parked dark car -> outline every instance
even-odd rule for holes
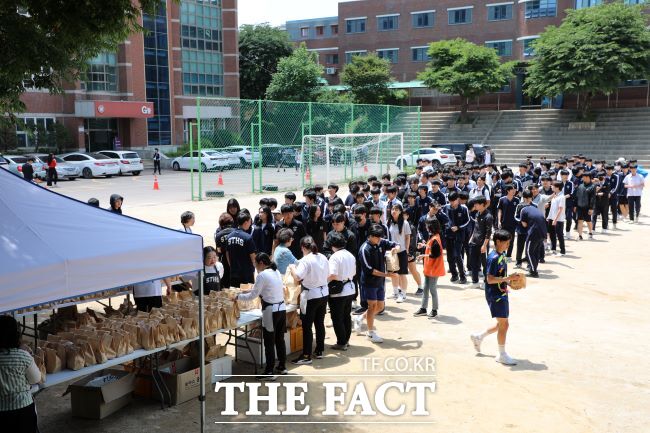
[[[467,150],[469,146],[473,146],[474,152],[476,156],[476,162],[480,163],[484,162],[485,153],[485,149],[482,144],[456,143],[447,143],[443,144],[435,144],[430,147],[437,148],[446,148],[452,151],[458,160],[465,161],[465,155]]]
[[[282,144],[262,144],[261,149],[262,165],[269,167],[294,167],[297,165],[296,156],[298,152],[295,148],[281,145]]]

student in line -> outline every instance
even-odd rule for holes
[[[252,220],[250,215],[242,211],[237,218],[238,228],[228,236],[226,249],[227,259],[230,264],[230,283],[232,287],[239,287],[243,284],[250,284],[254,283],[255,261],[255,256],[257,249],[252,237],[247,231],[251,226]]]
[[[542,260],[542,255],[544,251],[543,247],[543,243],[547,236],[547,225],[544,213],[538,209],[536,205],[531,205],[532,201],[532,195],[531,191],[527,190],[522,193],[525,202],[530,205],[522,209],[520,217],[522,227],[526,229],[526,236],[525,249],[529,264],[529,276],[535,278],[539,277],[537,269],[539,264]]]
[[[347,350],[352,330],[351,315],[351,310],[352,302],[355,296],[355,289],[353,281],[356,271],[357,266],[355,256],[346,250],[346,239],[341,233],[335,232],[330,237],[330,246],[333,252],[329,259],[329,271],[328,284],[329,298],[328,302],[333,326],[336,337],[336,344],[330,347],[336,350]]]
[[[253,240],[258,252],[263,252],[269,255],[271,254],[275,235],[275,230],[273,222],[273,216],[269,207],[267,206],[263,206],[258,209],[258,214],[253,227],[252,236]]]
[[[629,209],[629,216],[631,225],[635,223],[635,216],[636,214],[637,222],[640,215],[641,203],[641,198],[644,186],[645,186],[645,178],[637,172],[638,166],[635,164],[630,167],[630,172],[623,181],[625,188],[627,191],[627,197]]]
[[[298,262],[298,260],[293,254],[290,248],[291,244],[294,242],[292,229],[284,228],[279,231],[276,237],[278,244],[274,251],[274,261],[279,272],[283,275],[285,274],[289,266]]]
[[[488,209],[489,203],[485,196],[480,195],[473,199],[473,208],[477,213],[473,231],[469,242],[470,250],[470,266],[472,274],[472,284],[479,284],[479,269],[482,269],[485,275],[487,264],[486,260],[493,224],[493,218]]]
[[[195,215],[190,211],[186,211],[181,214],[180,220],[182,225],[182,227],[181,231],[183,231],[186,233],[193,233],[192,231],[192,227],[195,223]]]
[[[419,247],[425,246],[423,271],[425,276],[423,294],[420,308],[414,314],[414,316],[422,316],[427,315],[427,309],[429,302],[429,294],[431,297],[431,309],[427,316],[432,318],[437,316],[438,307],[437,282],[439,278],[445,275],[445,270],[443,256],[443,251],[442,242],[440,236],[441,227],[439,221],[434,217],[428,217],[426,223],[427,229],[429,233],[429,238],[426,244],[419,244]]]
[[[411,231],[410,224],[404,218],[402,205],[397,203],[392,206],[390,212],[389,223],[389,239],[397,244],[400,249],[397,255],[399,266],[398,272],[391,277],[393,288],[393,298],[397,300],[397,303],[403,303],[406,299],[406,292],[408,284],[407,278],[409,273],[408,264],[408,251],[410,243]]]
[[[577,221],[578,240],[583,240],[582,234],[584,221],[587,223],[588,230],[590,239],[593,238],[593,233],[592,216],[596,198],[596,191],[595,186],[592,182],[592,176],[591,172],[586,171],[581,175],[582,183],[576,188],[575,193],[576,201],[575,201]]]
[[[566,220],[566,213],[565,209],[566,205],[566,198],[563,192],[563,186],[562,182],[557,181],[553,183],[553,194],[551,197],[551,201],[550,210],[547,218],[548,224],[548,228],[551,244],[551,250],[553,255],[557,254],[557,245],[559,242],[560,253],[563,257],[566,253],[564,235],[564,224]]]
[[[509,327],[508,317],[509,317],[508,285],[519,276],[508,276],[506,255],[511,238],[511,234],[507,230],[497,229],[492,237],[496,248],[490,252],[487,261],[487,267],[485,295],[487,303],[490,309],[491,316],[496,319],[496,323],[481,333],[472,334],[471,339],[475,349],[479,354],[481,350],[481,343],[486,336],[496,332],[499,352],[494,361],[507,365],[516,365],[517,362],[508,355],[505,349],[507,332]]]

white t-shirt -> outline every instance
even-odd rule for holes
[[[623,181],[625,185],[634,185],[634,187],[627,188],[627,196],[630,197],[630,196],[634,197],[643,195],[642,194],[645,178],[638,173],[634,175],[630,172]]]
[[[411,234],[411,230],[409,222],[404,221],[402,228],[402,234],[399,233],[399,227],[398,223],[392,223],[389,228],[389,239],[393,242],[397,243],[400,247],[400,251],[407,251],[409,246],[406,243],[406,236]]]
[[[307,289],[311,289],[301,293],[307,300],[319,298],[328,295],[329,262],[325,256],[321,254],[316,254],[310,253],[299,260],[296,269],[296,274],[301,281],[302,279],[302,285]]]
[[[560,192],[556,197],[552,199],[550,208],[547,220],[553,221],[558,213],[559,209],[561,208],[563,209],[557,219],[558,222],[566,222],[566,200],[565,195]]]
[[[484,157],[484,164],[490,164],[492,162],[491,157],[491,153],[490,151],[486,151]]]
[[[134,298],[151,297],[158,296],[162,296],[162,289],[160,280],[153,280],[153,281],[135,284],[133,287],[133,294]]]
[[[331,255],[329,259],[329,275],[336,275],[336,280],[343,281],[352,280],[356,273],[356,259],[349,251],[342,249]],[[341,297],[353,295],[355,294],[354,284],[350,281],[344,285],[342,292],[338,294],[330,294],[330,297]]]
[[[473,150],[472,149],[468,149],[466,152],[465,157],[465,162],[468,163],[473,163],[475,159],[475,154]]]
[[[239,300],[251,300],[259,296],[261,296],[264,301],[271,304],[278,304],[284,301],[284,285],[279,271],[268,268],[257,275],[254,286],[250,292],[241,293],[238,297]],[[287,308],[285,307],[281,307],[273,311],[281,311]]]

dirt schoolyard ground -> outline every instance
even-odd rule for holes
[[[640,224],[619,223],[619,230],[596,234],[594,240],[568,241],[566,257],[547,256],[547,263],[540,266],[540,279],[530,280],[528,288],[510,294],[511,322],[507,344],[508,353],[520,362],[512,368],[493,362],[497,349],[496,336],[486,337],[480,354],[476,354],[468,336],[492,323],[482,290],[469,285],[450,284],[449,275],[439,281],[440,315],[434,319],[411,316],[421,301],[413,295],[416,284],[410,279],[409,296],[405,304],[387,300],[387,314],[378,319],[377,327],[386,342],[375,346],[364,337],[353,335],[350,350],[341,353],[326,349],[325,358],[310,366],[290,367],[290,375],[278,381],[308,383],[309,389],[305,403],[311,405],[310,416],[246,416],[248,394],[236,396],[237,416],[220,416],[224,406],[223,393],[207,392],[207,431],[275,432],[372,431],[387,429],[394,431],[465,432],[550,432],[593,433],[646,432],[650,405],[650,344],[646,334],[650,326],[650,293],[647,275],[650,258],[650,219],[642,216]],[[149,177],[112,179],[110,186],[80,180],[63,185],[56,191],[85,200],[96,195],[106,208],[109,192],[124,195],[124,214],[178,229],[182,211],[191,210],[196,214],[195,232],[204,236],[205,245],[212,245],[218,218],[231,192],[226,181],[226,199],[190,203],[187,182],[183,194],[168,198],[164,182],[161,191],[152,191]],[[62,397],[64,385],[42,391],[36,398],[42,432],[191,432],[198,430],[199,404],[194,400],[162,412],[156,402],[138,399],[131,405],[101,421],[76,420],[70,416],[70,396]],[[395,389],[388,392],[386,400],[391,410],[405,402],[408,411],[404,416],[325,416],[323,382],[346,382],[350,385],[341,413],[350,400],[353,386],[362,381],[372,398],[378,386],[388,381],[436,382],[435,392],[427,397],[428,417],[410,415],[416,404],[411,394],[403,398]],[[243,194],[235,194],[242,206],[256,213],[261,195]],[[436,369],[418,369],[415,359],[434,359]],[[250,364],[236,363],[234,374],[252,374]],[[334,342],[332,327],[327,329],[327,347]],[[650,206],[647,190],[642,210],[646,215]],[[409,368],[396,372],[398,357]],[[272,422],[310,422],[306,424],[268,424]],[[279,409],[285,407],[285,398],[279,398]],[[283,202],[281,193],[268,194]],[[243,378],[232,378],[228,382],[240,382]]]

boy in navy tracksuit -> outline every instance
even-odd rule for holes
[[[565,231],[566,229],[565,239],[571,239],[570,231],[573,219],[574,197],[575,187],[573,182],[569,178],[570,171],[562,169],[560,173],[562,178],[563,188],[562,190],[565,196],[566,202],[566,208],[565,212],[566,220],[566,224]]]
[[[618,218],[618,194],[622,184],[622,180],[618,173],[614,172],[614,165],[606,165],[606,181],[609,186],[609,204],[612,217],[613,228],[616,229],[616,226]]]
[[[529,277],[538,278],[538,274],[537,267],[540,261],[543,250],[543,243],[547,235],[547,225],[544,213],[539,210],[537,206],[531,205],[532,199],[532,193],[529,191],[525,191],[522,195],[525,203],[529,205],[521,209],[520,218],[521,225],[526,231],[525,249],[529,264]]]
[[[596,194],[595,205],[592,217],[592,224],[594,231],[599,216],[602,218],[601,227],[604,232],[608,229],[609,211],[609,195],[610,197],[609,181],[608,183],[604,172],[598,172],[595,182],[596,184]]]
[[[450,203],[442,209],[449,219],[445,233],[448,265],[452,274],[451,282],[459,281],[462,284],[467,283],[462,257],[463,238],[464,234],[463,229],[469,224],[470,220],[469,212],[466,206],[460,204],[459,194],[453,190],[448,197]]]
[[[436,179],[432,183],[431,191],[429,192],[429,196],[432,200],[437,202],[441,207],[445,205],[447,201],[445,194],[441,190],[441,186],[442,182]]]
[[[519,199],[515,196],[516,192],[515,185],[510,184],[505,187],[506,196],[500,198],[497,208],[498,212],[499,228],[506,230],[511,234],[511,239],[514,239],[517,223],[515,219],[515,213],[517,206],[519,203]],[[507,253],[507,258],[511,259],[513,246],[513,242],[510,242]]]

